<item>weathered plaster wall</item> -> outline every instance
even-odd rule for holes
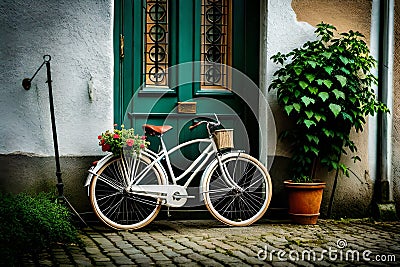
[[[372,0],[296,0],[292,0],[292,6],[296,14],[298,21],[304,21],[314,26],[321,22],[321,21],[335,25],[340,33],[341,32],[352,30],[357,30],[364,34],[369,41],[371,26],[371,22]]]
[[[27,0],[23,1],[3,0],[0,4],[0,62],[0,115],[0,191],[18,192],[23,191],[38,191],[55,187],[56,182],[55,173],[54,155],[45,67],[36,76],[29,91],[25,91],[21,85],[22,79],[33,75],[43,61],[43,55],[48,54],[52,56],[51,65],[55,111],[62,171],[66,194],[74,205],[80,209],[88,203],[83,186],[89,162],[95,158],[90,156],[102,154],[97,144],[97,134],[113,125],[113,53],[112,49],[113,1],[109,0],[90,1],[68,0],[61,1]],[[91,79],[93,92],[90,97],[88,89]]]
[[[395,203],[396,201],[399,215],[400,209],[400,170],[400,0],[395,0],[394,5],[394,41],[393,74],[393,102],[392,119],[393,117],[392,126],[392,156],[392,173],[394,197]]]
[[[269,0],[268,5],[267,34],[267,48],[266,79],[268,84],[272,79],[272,75],[278,67],[268,59],[278,51],[286,53],[308,40],[315,38],[313,32],[317,23],[322,21],[336,25],[339,31],[346,31],[350,29],[357,30],[363,33],[368,37],[370,33],[371,23],[371,1],[344,1],[312,0],[308,1],[302,0],[289,0],[275,1]],[[364,216],[368,214],[372,198],[373,182],[370,178],[368,160],[368,133],[367,129],[361,134],[353,135],[359,148],[359,154],[362,159],[362,163],[353,164],[349,155],[343,159],[353,172],[350,178],[340,176],[337,190],[335,194],[335,203],[333,211],[333,215],[347,216],[351,217]],[[287,127],[291,127],[277,105],[275,91],[267,95],[274,114],[278,133]],[[327,187],[324,192],[324,196],[321,212],[324,216],[326,213],[335,173],[331,172],[327,176],[325,171],[321,169],[317,175],[327,182]],[[279,141],[277,148],[277,159],[282,162],[273,171],[277,174],[286,172],[284,165],[288,163],[283,158],[291,157],[287,147]],[[274,185],[289,177],[280,176],[275,180]],[[278,192],[278,197],[282,193]]]
[[[99,154],[96,137],[106,127],[112,126],[113,111],[112,98],[113,94],[112,75],[113,62],[112,39],[112,0],[90,1],[81,1],[77,0],[63,1],[28,0],[24,1],[3,0],[0,4],[1,32],[0,53],[0,71],[1,75],[0,90],[2,94],[0,100],[0,113],[2,117],[0,124],[0,155],[17,151],[48,155],[53,155],[53,148],[45,67],[40,71],[33,81],[31,90],[26,91],[21,87],[22,78],[31,77],[43,61],[42,56],[47,53],[52,56],[51,64],[54,95],[55,113],[59,138],[59,147],[61,155],[92,155]],[[91,78],[93,83],[93,98],[89,98],[88,83]]]

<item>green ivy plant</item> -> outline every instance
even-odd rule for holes
[[[388,108],[382,103],[377,100],[371,86],[377,83],[377,78],[370,72],[376,65],[376,61],[371,55],[361,33],[353,31],[338,34],[334,25],[319,23],[315,32],[317,40],[307,42],[303,45],[286,54],[278,53],[271,57],[274,63],[281,64],[281,68],[274,73],[274,78],[269,88],[277,90],[278,103],[284,110],[288,116],[294,120],[295,127],[285,131],[281,134],[282,138],[290,140],[293,154],[291,159],[293,174],[293,181],[298,182],[312,182],[315,175],[315,170],[318,163],[328,168],[342,171],[345,175],[349,177],[349,167],[340,162],[341,154],[347,154],[347,149],[354,153],[354,162],[359,161],[360,157],[356,155],[357,148],[354,142],[350,137],[352,127],[358,132],[363,131],[366,115],[373,115],[378,111],[389,112]]]

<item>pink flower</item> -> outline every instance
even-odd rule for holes
[[[127,139],[126,142],[127,146],[132,147],[135,142],[135,140],[131,139]]]
[[[113,138],[116,139],[120,138],[121,137],[117,134],[114,134]]]
[[[146,140],[146,136],[144,134],[142,137],[141,135],[141,140]]]
[[[118,124],[115,124],[112,126],[117,127]]]
[[[140,144],[140,148],[142,149],[146,147],[145,146],[144,144]]]

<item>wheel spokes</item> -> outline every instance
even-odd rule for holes
[[[140,228],[152,220],[158,212],[160,207],[160,201],[151,197],[135,194],[126,190],[129,183],[137,177],[135,176],[147,167],[148,163],[135,156],[129,157],[121,157],[123,158],[114,159],[103,167],[99,172],[91,187],[91,198],[92,204],[99,218],[111,226],[118,229]],[[162,184],[159,174],[154,167],[146,169],[146,175],[141,177],[141,184]]]
[[[214,213],[225,222],[237,222],[245,224],[253,221],[257,219],[260,213],[265,211],[268,200],[268,194],[267,190],[269,189],[267,182],[266,175],[254,162],[238,155],[227,159],[223,163],[223,170],[228,172],[227,176],[231,177],[239,188],[234,188],[227,183],[222,176],[219,166],[215,167],[209,180],[207,190],[203,192],[206,196],[209,203],[208,207],[212,213]]]

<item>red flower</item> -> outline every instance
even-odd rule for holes
[[[145,146],[144,144],[140,144],[140,148],[142,149],[146,147]]]
[[[103,138],[102,137],[100,134],[98,137],[99,140]]]
[[[102,146],[102,150],[103,152],[110,151],[111,147],[109,144],[103,144]]]
[[[120,138],[121,137],[117,134],[114,134],[113,138],[116,139]]]
[[[127,146],[132,147],[135,142],[135,140],[131,139],[127,139],[126,142]]]
[[[141,137],[142,140],[146,140],[146,136],[144,135],[142,136]]]

